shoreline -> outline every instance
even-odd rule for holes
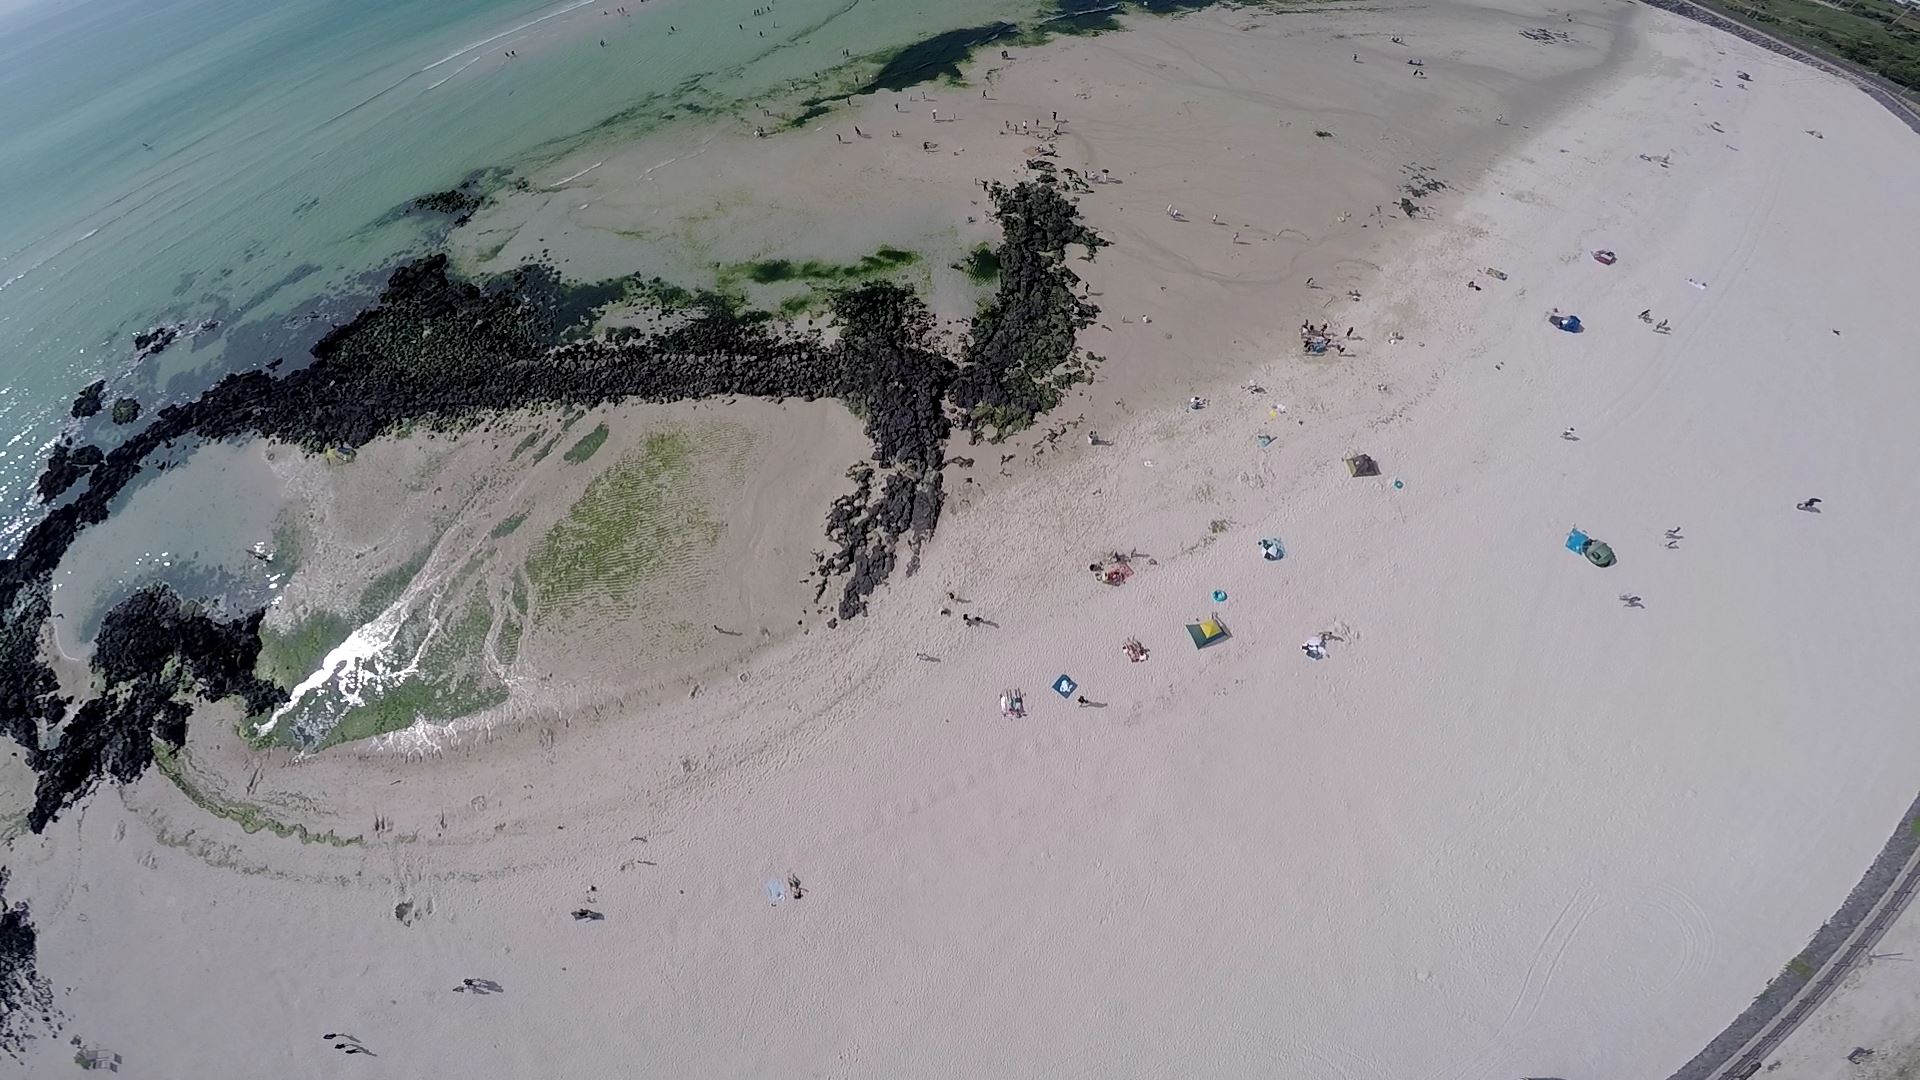
[[[374,752],[320,755],[266,786],[326,797],[331,818],[397,813],[411,869],[394,874],[392,899],[432,898],[456,920],[435,927],[449,941],[506,918],[527,926],[531,892],[542,906],[573,896],[584,869],[608,897],[610,929],[623,915],[715,944],[707,963],[674,976],[723,1014],[706,1020],[644,985],[634,988],[664,1061],[696,1067],[703,1038],[739,1018],[729,973],[779,956],[805,1009],[775,1008],[770,1053],[829,1059],[793,1016],[863,1017],[852,1036],[905,1014],[874,995],[947,1001],[959,1035],[991,1026],[1008,1036],[1004,1056],[1039,1044],[980,995],[946,997],[941,971],[985,973],[988,951],[1101,972],[1102,999],[1129,1007],[1137,985],[1158,999],[1206,1004],[1169,1027],[1164,1010],[1119,1033],[1097,1016],[1079,1020],[1057,1055],[1095,1038],[1118,1063],[1171,1062],[1152,1042],[1221,1066],[1219,1073],[1339,1061],[1379,1076],[1452,1063],[1571,1075],[1539,1028],[1578,1034],[1622,1019],[1613,991],[1631,987],[1643,1018],[1651,1000],[1672,1012],[1588,1067],[1657,1059],[1718,1001],[1805,896],[1736,901],[1674,859],[1696,853],[1683,836],[1654,845],[1636,807],[1668,825],[1658,835],[1765,836],[1826,890],[1857,843],[1805,846],[1808,829],[1728,806],[1723,774],[1664,731],[1703,726],[1724,738],[1716,713],[1773,721],[1794,707],[1746,700],[1770,688],[1678,683],[1657,647],[1704,639],[1771,656],[1764,640],[1740,635],[1760,614],[1716,589],[1765,589],[1802,615],[1825,610],[1809,582],[1862,607],[1868,645],[1889,628],[1850,579],[1805,559],[1806,541],[1756,512],[1780,498],[1729,467],[1718,491],[1654,473],[1651,491],[1623,489],[1609,472],[1656,464],[1654,441],[1678,455],[1711,453],[1672,434],[1669,404],[1722,385],[1727,335],[1708,302],[1799,288],[1856,341],[1871,316],[1797,279],[1747,274],[1747,262],[1711,264],[1716,291],[1690,305],[1684,288],[1652,296],[1691,329],[1686,351],[1646,357],[1616,345],[1633,311],[1707,252],[1752,252],[1757,241],[1716,219],[1684,235],[1682,197],[1655,198],[1668,175],[1577,141],[1603,129],[1582,100],[1553,127],[1611,180],[1580,188],[1571,158],[1513,153],[1450,207],[1447,218],[1355,282],[1354,318],[1410,331],[1395,345],[1305,368],[1284,344],[1251,369],[1268,392],[1230,391],[1247,353],[1218,357],[1201,413],[1142,405],[1112,447],[1062,452],[959,504],[928,548],[925,577],[896,580],[874,617],[832,640],[796,638],[760,657],[735,685],[641,717],[615,703],[545,731],[476,735],[419,769],[377,762]],[[837,980],[835,952],[746,919],[734,896],[792,864],[819,900],[785,910],[816,924],[826,940],[926,940],[908,961],[881,949],[858,981]],[[1830,775],[1841,749],[1804,741],[1789,724],[1746,729],[1721,768],[1753,785]],[[1570,514],[1606,526],[1628,574],[1597,581],[1504,536]],[[1567,673],[1565,618],[1474,595],[1439,550],[1496,558],[1513,591],[1578,613],[1590,671]],[[1818,474],[1836,508],[1820,525],[1835,562],[1882,566],[1862,516],[1872,488]],[[1122,589],[1073,588],[1060,569],[1090,551],[1144,546],[1157,562]],[[1236,643],[1190,655],[1161,623],[1199,613],[1204,590],[1225,585]],[[62,824],[63,838],[165,816],[170,794],[150,780],[96,803],[95,823]],[[603,963],[542,925],[515,936],[602,975],[660,969],[616,933]],[[967,703],[1023,680],[1041,717],[1014,732],[977,721]],[[1576,344],[1605,356],[1587,361],[1515,309],[1570,301],[1594,328]],[[233,842],[267,867],[299,868],[317,881],[355,853],[305,852],[250,839]],[[1062,717],[1034,690],[1057,666],[1114,710]],[[1681,513],[1714,559],[1704,565],[1631,538]],[[1279,671],[1292,635],[1338,626],[1333,663]],[[1108,954],[1082,911],[1151,956],[1182,959],[1149,978]],[[1353,1027],[1352,994],[1402,1014],[1408,1036],[1383,1043]],[[492,954],[490,971],[541,1000],[571,1001],[552,976]],[[1405,490],[1332,479],[1341,454],[1372,452]],[[1741,519],[1758,546],[1784,553],[1795,574],[1727,551],[1721,523]],[[928,612],[956,590],[1006,629],[958,629]],[[1619,630],[1598,608],[1620,586],[1648,591],[1648,617]],[[1285,538],[1289,560],[1261,577],[1239,566],[1253,538]],[[639,858],[690,895],[684,905],[665,891],[608,884]],[[1088,626],[1151,638],[1154,660],[1126,665]],[[1241,929],[1258,923],[1331,945],[1288,948],[1283,984],[1272,946]],[[1248,1048],[1246,1009],[1301,1018],[1288,1033]],[[1755,119],[1740,146],[1763,160],[1787,160],[1787,139]],[[1680,175],[1726,167],[1697,132],[1677,155]],[[1793,429],[1750,392],[1722,410],[1751,413],[1769,434]],[[1151,232],[1136,225],[1090,271],[1112,274]],[[1301,422],[1266,455],[1245,442],[1283,415]],[[1492,261],[1513,274],[1471,293],[1452,278]],[[388,884],[341,885],[341,907],[376,907]],[[1603,278],[1582,255],[1612,243],[1627,256]],[[1297,823],[1342,821],[1340,845],[1318,845]],[[519,876],[511,890],[462,888],[463,874]],[[1736,171],[1727,204],[1771,206]],[[1035,922],[1033,931],[981,920],[1007,903]],[[901,645],[939,655],[902,682]],[[1850,838],[1861,800],[1815,833]],[[212,885],[231,876],[169,862],[167,873]],[[1486,790],[1464,795],[1421,775],[1458,773]],[[1583,207],[1569,225],[1546,216],[1574,191]],[[519,781],[560,788],[539,801],[510,794]],[[1558,447],[1549,430],[1577,420],[1582,442]],[[1624,944],[1643,940],[1679,959],[1676,969]],[[1127,312],[1124,280],[1092,282]],[[465,1023],[419,999],[446,1035]],[[1878,698],[1851,701],[1864,724],[1884,711]],[[1863,358],[1835,356],[1836,378],[1854,378]],[[357,924],[343,913],[319,917],[336,935]],[[241,896],[296,895],[253,880]],[[1610,806],[1605,823],[1568,808]]]

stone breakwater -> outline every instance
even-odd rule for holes
[[[834,298],[835,338],[648,280],[566,284],[549,266],[525,266],[486,283],[457,280],[438,254],[396,269],[376,303],[317,342],[306,365],[283,371],[281,362],[226,377],[191,401],[166,406],[111,452],[57,449],[39,486],[53,506],[0,569],[0,722],[39,776],[29,826],[37,833],[107,776],[129,782],[152,763],[153,744],[181,745],[193,703],[238,696],[256,716],[285,701],[285,690],[255,676],[261,613],[226,620],[158,586],[130,596],[108,614],[94,651],[92,696],[79,702],[63,694],[46,660],[51,576],[80,532],[108,518],[113,500],[140,476],[150,456],[180,440],[276,439],[316,452],[356,447],[407,425],[452,431],[511,410],[735,396],[841,398],[865,417],[874,460],[853,472],[854,490],[832,504],[826,528],[836,548],[819,561],[819,599],[837,582],[836,618],[856,617],[908,547],[910,572],[940,517],[945,446],[958,425],[977,438],[1018,430],[1052,407],[1090,368],[1075,339],[1095,310],[1076,296],[1066,248],[1101,244],[1046,176],[990,191],[1003,232],[1000,283],[953,356],[920,297],[896,284],[868,284]],[[657,309],[645,324],[591,336],[592,327],[610,303],[652,298]]]

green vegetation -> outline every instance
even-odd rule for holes
[[[801,282],[830,285],[855,283],[881,277],[918,262],[920,257],[916,252],[884,246],[853,263],[843,264],[812,260],[769,259],[721,267],[718,275],[722,289],[726,290],[742,281],[763,285],[791,282]]]
[[[962,262],[955,264],[955,268],[964,271],[972,281],[983,284],[991,284],[998,280],[1002,267],[999,255],[990,245],[981,244],[967,255]]]
[[[512,534],[523,524],[529,514],[525,510],[502,520],[491,529],[489,535],[494,539],[501,539]]]
[[[472,713],[504,702],[508,695],[504,687],[492,686],[457,689],[422,680],[407,680],[373,696],[363,704],[348,710],[320,745],[324,748],[404,729],[423,716],[438,720],[446,720]]]
[[[324,843],[341,847],[364,842],[361,836],[341,837],[331,830],[324,833],[313,833],[301,824],[288,825],[274,818],[258,805],[224,799],[208,791],[190,777],[182,759],[183,752],[156,739],[154,746],[155,762],[160,771],[195,805],[214,816],[233,821],[249,834],[267,830],[282,838],[293,837],[304,843]]]
[[[507,701],[508,691],[489,675],[480,663],[493,612],[483,593],[475,590],[453,620],[443,626],[420,663],[421,670],[429,674],[400,681],[371,696],[363,703],[348,710],[322,741],[322,748],[403,729],[422,717],[444,722]],[[400,636],[418,641],[424,629],[418,620],[410,620]],[[459,582],[450,583],[449,592],[457,591]]]
[[[540,441],[543,433],[537,429],[527,433],[514,448],[509,457],[510,461],[517,459],[520,455]]]
[[[976,49],[994,42],[1015,37],[1019,28],[1005,21],[990,24],[953,30],[904,47],[894,53],[871,80],[860,88],[859,92],[896,91],[944,78],[954,80],[962,79],[960,65],[968,60]]]
[[[1920,87],[1920,11],[1911,12],[1890,0],[1703,0],[1701,6],[1748,24],[1792,44],[1846,60],[1907,89],[1911,93]]]
[[[363,590],[356,610],[361,622],[371,619],[393,604],[425,566],[429,552],[423,550],[404,563],[378,576]]]
[[[291,630],[282,632],[264,624],[260,632],[262,645],[256,673],[285,687],[293,687],[315,670],[330,652],[344,641],[357,625],[344,615],[322,610],[297,621]]]
[[[509,598],[509,609],[505,612],[495,644],[494,657],[500,665],[509,666],[516,662],[520,643],[529,611],[529,601],[525,578],[517,574],[513,580],[512,588]]]
[[[783,317],[792,319],[812,311],[821,310],[828,306],[826,297],[818,291],[811,290],[784,298],[776,308]]]
[[[695,478],[696,445],[687,432],[673,431],[653,435],[592,481],[567,515],[538,542],[525,564],[537,618],[578,605],[617,612],[629,608],[635,587],[691,554],[716,545],[724,524],[710,515],[699,499]]]
[[[260,631],[262,646],[255,672],[287,688],[296,685],[319,666],[329,652],[344,642],[355,628],[376,616],[395,601],[424,566],[428,553],[423,550],[407,562],[379,576],[364,589],[353,611],[345,613],[317,610],[298,620],[292,628],[284,631],[263,624]],[[276,532],[279,542],[286,543],[295,534]]]
[[[309,549],[310,540],[297,514],[290,509],[279,514],[275,520],[271,550],[275,571],[291,574],[298,566]]]
[[[575,443],[562,457],[566,462],[576,464],[583,463],[592,457],[608,438],[609,428],[605,423],[601,423]]]
[[[1785,974],[1804,981],[1812,978],[1816,972],[1815,968],[1803,955],[1790,961],[1785,970]]]

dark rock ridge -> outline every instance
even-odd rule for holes
[[[832,393],[866,418],[866,432],[874,444],[876,465],[886,474],[878,500],[872,499],[875,468],[863,465],[854,469],[855,492],[836,500],[829,512],[827,533],[837,550],[817,559],[817,600],[837,577],[845,579],[836,612],[842,620],[866,612],[866,598],[891,574],[899,540],[906,535],[916,566],[920,544],[935,530],[942,504],[944,448],[951,431],[944,400],[957,368],[939,348],[931,314],[911,291],[892,284],[871,284],[836,297],[831,308],[842,332],[830,356]]]
[[[1091,324],[1097,310],[1073,293],[1079,278],[1064,264],[1068,244],[1082,244],[1090,255],[1105,242],[1085,226],[1072,203],[1054,187],[1050,176],[1009,188],[995,183],[988,190],[1004,234],[997,291],[976,314],[965,350],[965,362],[951,389],[951,401],[964,413],[964,422],[976,430],[990,426],[998,434],[1017,431],[1060,403],[1068,386],[1091,375],[1075,341],[1079,330]]]
[[[1072,294],[1077,278],[1063,265],[1067,244],[1100,244],[1050,182],[991,188],[1004,233],[1000,291],[985,305],[956,361],[941,345],[930,312],[911,290],[885,283],[864,284],[833,299],[836,340],[659,283],[632,279],[573,286],[545,266],[527,266],[483,284],[450,278],[444,256],[428,257],[394,271],[377,302],[314,344],[310,364],[288,371],[278,364],[227,376],[192,400],[158,409],[149,423],[109,452],[58,451],[41,483],[58,497],[85,477],[85,489],[50,509],[0,568],[0,717],[40,777],[29,825],[37,832],[106,776],[129,781],[151,763],[154,743],[179,745],[193,701],[239,696],[256,715],[281,701],[280,689],[254,677],[260,615],[223,622],[159,587],[135,593],[106,616],[93,660],[95,695],[74,708],[41,658],[52,574],[81,530],[106,519],[115,496],[138,477],[149,455],[182,439],[275,438],[312,450],[351,449],[406,425],[454,431],[508,410],[726,396],[842,398],[864,418],[875,456],[829,513],[828,534],[838,551],[820,558],[820,596],[839,579],[838,617],[856,616],[895,567],[900,542],[916,554],[939,520],[945,447],[956,416],[969,427],[1016,430],[1053,405],[1087,367],[1073,340],[1094,310]],[[637,297],[664,309],[646,325],[587,336],[607,304]]]

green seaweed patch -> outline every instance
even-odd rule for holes
[[[509,456],[509,461],[516,460],[526,451],[540,441],[544,433],[537,429],[527,433],[519,442]]]
[[[322,748],[401,730],[422,719],[444,722],[501,704],[509,698],[509,691],[485,669],[481,659],[493,621],[493,610],[483,593],[476,589],[428,646],[420,667],[426,674],[399,681],[372,694],[366,701],[348,709],[320,743]],[[402,637],[416,640],[425,629],[417,619],[403,628]],[[449,591],[458,591],[461,581],[449,583]]]
[[[770,259],[734,265],[723,269],[720,275],[723,285],[742,279],[762,285],[799,281],[822,283],[852,283],[880,277],[917,263],[921,257],[915,252],[888,246],[884,246],[852,263],[834,263],[817,260]]]
[[[522,512],[509,516],[498,523],[491,529],[489,534],[492,539],[502,539],[512,534],[524,523],[528,516],[528,512]]]
[[[946,78],[954,80],[963,79],[961,65],[971,58],[975,50],[996,41],[1015,37],[1020,30],[1016,25],[1003,21],[995,23],[949,31],[904,47],[893,54],[876,75],[859,89],[859,93],[903,90],[913,86]]]
[[[601,423],[581,438],[568,450],[563,455],[563,461],[574,464],[583,463],[592,457],[606,441],[610,432],[606,423]]]
[[[516,581],[510,608],[503,615],[494,646],[494,657],[501,666],[510,666],[516,662],[524,629],[526,614],[524,585]]]
[[[235,823],[248,835],[265,830],[283,838],[294,838],[303,843],[320,843],[341,847],[364,843],[363,836],[341,837],[331,830],[317,834],[301,824],[288,824],[276,819],[256,804],[225,799],[213,794],[193,779],[180,759],[182,753],[169,745],[156,741],[154,748],[155,765],[185,797],[205,812]]]
[[[315,671],[333,649],[344,643],[355,627],[355,623],[346,616],[332,611],[320,610],[299,619],[291,629],[283,631],[263,626],[260,634],[262,645],[255,673],[290,689]]]
[[[831,110],[827,99],[811,99],[803,103],[803,111],[798,114],[787,125],[792,128],[803,127],[812,120],[828,115]]]
[[[429,552],[422,550],[406,562],[379,575],[362,591],[356,611],[362,622],[372,619],[392,605],[404,592],[408,586],[425,566]]]
[[[405,729],[423,718],[443,722],[503,703],[509,698],[506,689],[496,685],[456,688],[425,680],[407,680],[372,696],[367,701],[348,710],[321,743],[321,749]]]
[[[1003,266],[999,255],[990,245],[981,244],[969,253],[961,262],[954,264],[954,268],[962,271],[973,281],[983,284],[990,284],[998,280]]]
[[[746,297],[736,290],[720,289],[690,289],[657,277],[644,281],[633,290],[632,296],[664,312],[681,313],[731,318],[749,321],[757,314],[746,310]],[[619,327],[608,331],[608,341],[618,341],[637,333],[631,327]]]
[[[777,312],[785,318],[792,319],[810,313],[824,310],[830,303],[830,296],[818,290],[811,289],[785,298],[777,305]]]
[[[636,588],[696,551],[710,549],[717,543],[724,524],[711,517],[699,500],[695,485],[696,445],[684,431],[657,433],[594,479],[566,515],[538,543],[525,562],[536,621],[576,607],[615,614],[630,609]]]

